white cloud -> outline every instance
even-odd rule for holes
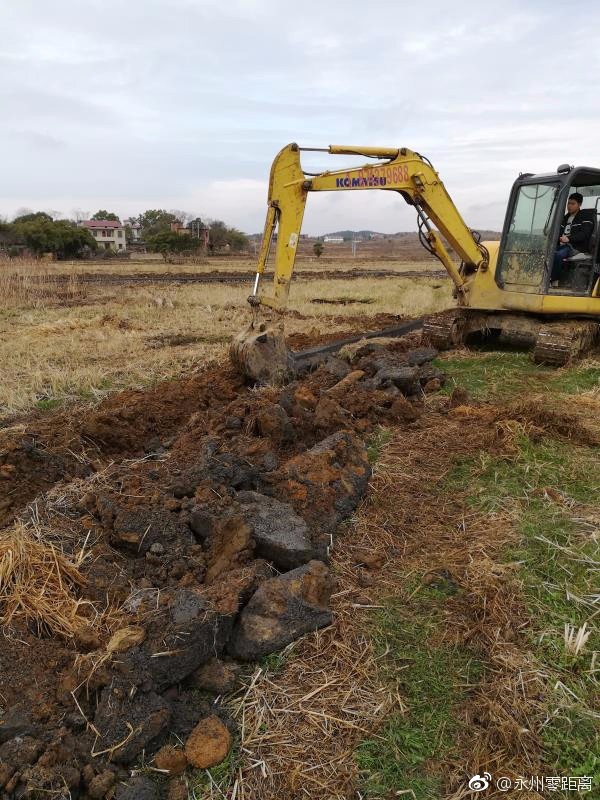
[[[262,228],[270,163],[278,150],[290,141],[319,146],[335,142],[407,146],[429,155],[470,225],[500,227],[510,186],[518,171],[550,171],[560,162],[597,164],[600,107],[588,80],[600,70],[600,51],[596,45],[600,6],[585,3],[585,12],[569,16],[569,41],[577,44],[558,54],[554,34],[566,12],[556,0],[505,0],[502,9],[472,0],[409,5],[390,0],[375,0],[366,8],[355,0],[305,0],[301,7],[270,0],[128,0],[104,0],[101,5],[59,0],[50,4],[21,0],[3,8],[0,101],[3,116],[0,137],[4,159],[0,192],[0,214],[11,214],[17,207],[87,208],[110,207],[127,214],[157,206],[187,209],[222,219],[249,232]],[[412,212],[397,198],[378,192],[310,197],[305,228],[314,232],[353,227],[391,231],[414,226]],[[320,168],[341,166],[342,158],[319,159]]]

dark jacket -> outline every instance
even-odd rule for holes
[[[590,240],[595,226],[596,214],[594,209],[581,209],[575,216],[572,222],[570,232],[568,236],[571,245],[576,251],[589,253]],[[565,214],[560,229],[560,234],[562,237],[568,218],[569,214]]]

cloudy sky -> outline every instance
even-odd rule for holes
[[[268,171],[275,152],[292,140],[311,147],[334,143],[409,147],[429,156],[471,227],[500,228],[510,185],[519,171],[552,171],[561,162],[600,165],[600,4],[593,0],[570,4],[553,0],[506,0],[502,3],[383,0],[301,0],[86,0],[2,0],[0,50],[1,167],[0,214],[10,218],[20,208],[55,210],[65,215],[107,208],[125,216],[153,207],[179,209],[223,220],[249,233],[263,228]],[[387,232],[415,229],[412,212],[396,194],[377,191],[321,194],[310,196],[304,231],[315,234],[342,228],[370,228]],[[339,168],[350,162],[338,156],[314,155],[303,162],[307,169]]]

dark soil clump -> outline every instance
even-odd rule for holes
[[[146,761],[176,738],[208,741],[213,730],[215,754],[236,728],[215,699],[198,700],[194,686],[217,695],[234,685],[240,662],[251,661],[278,650],[301,635],[330,624],[329,598],[334,585],[328,567],[328,548],[339,524],[350,516],[366,492],[371,472],[365,439],[381,425],[419,425],[425,385],[444,377],[429,365],[434,352],[418,352],[401,341],[381,347],[370,342],[343,356],[331,356],[286,387],[249,389],[230,368],[213,365],[187,380],[165,382],[145,391],[127,391],[111,396],[95,409],[70,409],[2,432],[0,459],[0,513],[5,526],[17,517],[51,553],[58,552],[77,566],[82,580],[71,591],[70,636],[57,637],[49,620],[35,630],[16,614],[5,627],[5,647],[0,649],[0,787],[3,797],[70,796],[84,798],[159,798],[159,789],[144,776],[129,777],[143,753]]]

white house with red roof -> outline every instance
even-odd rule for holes
[[[78,221],[78,226],[87,228],[92,234],[98,245],[99,249],[122,251],[126,250],[126,244],[125,227],[120,221],[106,220],[96,220],[95,219]]]

